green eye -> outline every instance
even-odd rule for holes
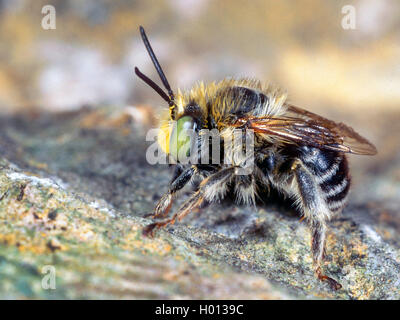
[[[176,160],[184,159],[190,156],[191,138],[195,129],[195,124],[193,118],[189,116],[185,116],[176,121],[173,127],[172,132],[170,139],[170,143],[169,147],[170,153]]]

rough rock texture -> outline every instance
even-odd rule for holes
[[[343,215],[331,223],[328,239],[325,271],[344,286],[335,292],[314,277],[310,252],[310,235],[305,222],[299,222],[299,214],[283,203],[259,204],[257,209],[237,206],[228,201],[201,209],[180,223],[159,231],[153,239],[141,237],[141,228],[151,221],[144,218],[167,187],[171,175],[167,166],[151,166],[145,161],[146,143],[144,138],[145,128],[133,122],[123,109],[104,108],[97,110],[86,109],[75,113],[51,115],[2,116],[0,123],[0,298],[233,298],[256,299],[312,298],[335,299],[400,299],[400,212],[400,182],[398,137],[381,132],[383,154],[375,158],[362,158],[353,168],[354,184],[351,200]],[[48,264],[56,267],[56,290],[42,290],[43,268]],[[400,132],[395,115],[392,119],[392,130]]]

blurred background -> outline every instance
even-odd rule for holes
[[[286,88],[292,103],[323,115],[352,125],[378,145],[379,151],[393,154],[394,144],[382,145],[382,141],[390,137],[397,148],[400,114],[400,2],[395,0],[326,1],[322,0],[282,1],[254,0],[250,2],[235,0],[167,0],[149,1],[63,0],[58,1],[0,0],[0,109],[2,113],[57,112],[74,110],[87,106],[95,107],[103,105],[130,106],[148,106],[156,119],[159,108],[165,108],[163,101],[147,86],[134,76],[133,67],[137,66],[155,80],[159,80],[139,36],[138,25],[144,26],[173,88],[189,88],[198,80],[210,81],[222,79],[227,76],[246,76],[272,82]],[[51,4],[56,9],[56,29],[43,30],[42,20],[46,15],[42,11],[43,6]],[[344,7],[353,5],[355,16],[354,29],[343,29],[343,21],[349,13]]]
[[[395,0],[326,1],[322,0],[280,1],[255,0],[250,3],[245,1],[175,0],[142,1],[68,0],[56,1],[0,0],[0,105],[2,111],[24,111],[35,108],[56,111],[75,109],[87,104],[126,104],[149,103],[155,106],[162,104],[159,98],[132,74],[135,65],[156,79],[153,68],[139,37],[138,26],[143,24],[173,87],[189,88],[198,80],[218,80],[228,76],[249,76],[276,83],[287,89],[292,102],[311,109],[341,109],[353,112],[398,110],[400,99],[400,3]],[[42,6],[53,5],[56,11],[56,30],[43,30],[42,25]],[[341,12],[345,5],[354,5],[356,17],[355,28],[346,30],[341,25],[346,13]]]

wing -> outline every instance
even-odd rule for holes
[[[323,149],[363,155],[373,155],[377,153],[375,146],[357,133],[351,128],[342,123],[337,123],[305,110],[291,105],[289,105],[286,115],[282,117],[250,117],[238,119],[235,126],[239,126],[244,125],[255,132],[268,134],[268,135],[280,137],[281,140],[288,143],[299,142]]]

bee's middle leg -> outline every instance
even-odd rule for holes
[[[174,224],[177,220],[179,221],[185,217],[189,213],[196,208],[197,208],[206,200],[211,202],[212,201],[219,197],[221,197],[225,194],[227,181],[229,181],[234,173],[236,167],[228,167],[230,168],[223,169],[211,175],[203,180],[200,185],[198,190],[186,201],[172,217],[167,219],[155,222],[145,227],[143,231],[143,235],[152,235],[155,229],[158,229],[166,226],[170,224]]]

